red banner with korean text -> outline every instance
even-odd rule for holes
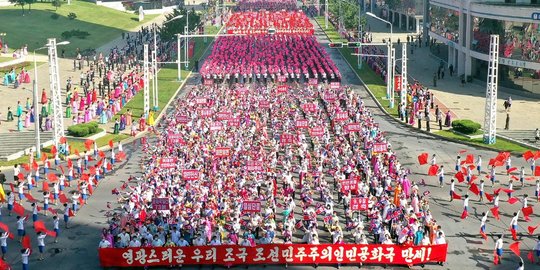
[[[169,210],[170,208],[169,198],[153,198],[152,201],[152,209],[155,210]]]
[[[311,245],[305,244],[270,244],[251,247],[235,246],[203,246],[139,248],[99,248],[99,256],[101,267],[132,267],[155,266],[184,265],[223,265],[227,266],[238,265],[277,264],[360,264],[375,264],[408,265],[423,264],[433,262],[446,262],[448,244],[425,246],[385,245],[367,245],[345,244],[336,245],[330,244]]]
[[[230,156],[230,147],[216,147],[215,153],[215,157],[219,158],[226,157]]]
[[[163,157],[160,161],[160,168],[165,169],[176,168],[177,160],[177,158],[175,157]]]
[[[402,76],[400,75],[395,75],[394,78],[394,89],[397,93],[397,91],[401,91],[402,85]]]
[[[182,171],[182,178],[187,181],[199,180],[199,171],[195,169],[185,169],[183,170]]]
[[[388,144],[386,143],[377,143],[373,144],[373,152],[376,153],[386,153],[388,150]]]
[[[309,78],[308,83],[309,86],[316,86],[318,83],[318,79],[316,78]]]
[[[330,88],[333,89],[339,89],[341,87],[340,82],[331,82],[330,84]]]
[[[350,205],[351,210],[354,211],[364,211],[368,209],[369,202],[369,198],[365,197],[361,198],[351,198]]]

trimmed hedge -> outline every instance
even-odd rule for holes
[[[75,125],[68,127],[68,133],[70,136],[77,137],[84,137],[98,133],[101,129],[98,127],[98,123],[96,122],[90,122],[88,123],[83,123]]]
[[[481,128],[481,125],[471,120],[464,119],[462,120],[456,120],[452,121],[452,128],[456,131],[465,134],[473,134]]]

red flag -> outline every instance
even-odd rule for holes
[[[78,150],[79,149],[75,149],[74,151],[75,155],[80,156],[80,154]]]
[[[508,174],[512,173],[512,172],[517,170],[517,167],[513,167],[507,170],[507,172]]]
[[[512,237],[513,240],[516,241],[517,241],[517,233],[515,229],[511,228],[510,229]]]
[[[0,229],[1,229],[5,232],[9,232],[9,228],[7,224],[0,222]]]
[[[89,151],[91,150],[91,146],[92,146],[94,142],[95,141],[88,139],[84,142],[85,148],[86,148],[88,152]]]
[[[474,183],[471,183],[471,187],[470,185],[469,190],[473,193],[477,195],[481,194],[480,193],[478,186]]]
[[[53,156],[56,155],[57,151],[57,149],[55,145],[54,144],[51,148],[51,153]]]
[[[12,183],[8,184],[10,185],[11,192],[14,193],[15,192],[14,188],[14,184]]]
[[[534,175],[535,176],[540,176],[540,166],[536,166],[535,168]]]
[[[20,173],[17,175],[19,180],[24,180],[24,176],[23,173]]]
[[[95,175],[96,173],[96,168],[93,166],[92,165],[89,169],[89,171],[91,175]]]
[[[540,150],[539,150],[535,152],[534,158],[535,160],[540,158]]]
[[[139,219],[143,222],[145,222],[147,215],[145,210],[142,210],[139,215]]]
[[[90,183],[88,186],[88,188],[89,194],[92,195],[93,193],[93,187]]]
[[[525,158],[525,161],[527,161],[535,156],[533,152],[529,150],[530,151],[526,151],[523,155],[524,160]]]
[[[454,199],[461,200],[462,199],[461,195],[460,195],[455,192],[452,193],[452,198]]]
[[[456,173],[455,176],[458,181],[458,182],[462,183],[460,182],[464,182],[465,179],[463,173],[460,171]]]
[[[492,202],[494,198],[492,197],[494,196],[486,192],[484,193],[486,197],[486,199],[490,202]]]
[[[524,216],[531,216],[529,215],[533,214],[533,210],[532,206],[527,206],[529,207],[522,208],[522,212]]]
[[[488,165],[490,166],[494,166],[495,165],[495,161],[497,160],[493,159],[490,159]]]
[[[124,160],[126,156],[125,152],[121,151],[123,152],[119,152],[117,155],[118,160]]]
[[[16,202],[14,202],[13,207],[13,211],[19,215],[19,216],[23,216],[25,211],[24,207],[18,203]]]
[[[533,235],[534,232],[540,225],[536,225],[538,226],[528,226],[527,228],[530,235]]]
[[[509,245],[509,249],[513,251],[516,256],[521,257],[520,254],[520,242],[518,241],[519,242],[515,242]]]
[[[105,153],[103,151],[99,150],[98,153],[98,154],[101,158],[105,158]]]
[[[21,165],[25,171],[28,171],[26,172],[30,171],[30,165],[25,163],[21,164]]]
[[[59,141],[61,144],[65,144],[67,142],[67,138],[65,137],[61,137]]]
[[[466,164],[470,164],[474,163],[474,155],[472,154],[470,154],[466,156],[465,162]]]
[[[513,197],[508,199],[508,203],[513,204],[517,202],[518,201],[519,201],[517,198]]]
[[[39,166],[35,159],[34,158],[32,165],[33,170],[36,171],[38,170]]]
[[[29,202],[36,202],[36,199],[29,193],[25,193],[24,195],[27,199]]]
[[[428,175],[433,176],[435,176],[437,173],[439,166],[437,165],[431,165],[428,171]]]
[[[43,232],[47,231],[46,227],[43,221],[44,220],[38,220],[34,222],[34,230],[37,232]]]
[[[107,165],[107,170],[110,171],[112,170],[112,165],[113,164],[109,163]]]
[[[69,208],[68,211],[68,215],[69,217],[73,217],[74,215],[74,214],[71,208]]]
[[[60,165],[59,167],[63,175],[65,175],[65,171],[63,167],[63,166]]]
[[[23,235],[22,242],[22,247],[26,249],[31,249],[31,243],[30,239],[28,235],[24,236]]]
[[[481,237],[485,240],[487,240],[487,236],[481,229],[480,231]]]
[[[531,263],[534,263],[535,262],[534,258],[533,251],[529,251],[527,257]]]
[[[42,185],[42,189],[44,192],[48,192],[49,191],[49,187],[48,182],[44,181],[43,181]]]
[[[68,159],[67,162],[67,166],[68,168],[72,168],[73,167],[73,163],[71,159]]]
[[[50,207],[48,209],[49,213],[50,211],[52,215],[57,215],[57,211]]]
[[[479,178],[475,175],[472,175],[471,179],[470,180],[471,183],[478,179]]]
[[[494,264],[495,265],[499,264],[499,257],[496,252],[495,250],[493,254],[494,256],[493,262]]]
[[[46,153],[42,153],[41,160],[43,162],[45,162],[48,158],[47,154]]]
[[[47,230],[44,232],[49,236],[56,238],[57,235],[55,231],[51,231]]]
[[[65,194],[61,193],[60,195],[59,193],[59,199],[62,204],[64,204],[68,202],[68,200]]]
[[[58,179],[57,175],[53,173],[49,173],[47,176],[47,179],[50,181],[58,181]]]
[[[78,199],[80,206],[83,206],[84,205],[84,201],[82,197],[79,197]]]
[[[428,160],[428,153],[423,153],[418,156],[418,161],[420,165],[423,165],[428,163],[427,158]]]
[[[113,148],[114,144],[112,138],[111,141],[110,139],[108,143],[111,148]]]
[[[494,207],[490,209],[490,210],[495,218],[498,220],[500,220],[499,214],[498,207]]]
[[[461,219],[466,219],[468,216],[468,212],[469,211],[465,210],[462,212]]]

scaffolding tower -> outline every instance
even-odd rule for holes
[[[484,134],[483,139],[484,143],[489,144],[494,144],[496,141],[496,116],[497,110],[496,106],[497,101],[498,79],[498,71],[499,49],[499,35],[490,35],[490,41],[489,62],[488,71],[486,93],[485,115],[484,124]]]
[[[143,77],[144,85],[144,117],[146,120],[149,114],[150,103],[149,98],[149,62],[148,55],[149,51],[148,44],[144,44],[144,60],[143,65],[144,73]]]
[[[50,87],[52,94],[53,116],[53,141],[56,148],[59,149],[60,139],[65,136],[64,130],[63,113],[61,98],[61,91],[59,75],[58,64],[57,48],[56,43],[56,39],[50,38],[47,45],[49,59],[48,63],[49,65]]]

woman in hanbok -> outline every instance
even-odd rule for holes
[[[72,124],[74,125],[78,124],[78,117],[77,116],[73,116],[72,119]]]
[[[125,113],[126,119],[126,124],[127,126],[131,126],[132,124],[132,114],[130,110],[131,109],[127,109],[127,112]]]
[[[25,106],[26,110],[28,111],[30,110],[32,106],[31,103],[30,98],[27,98]]]
[[[445,125],[446,127],[450,127],[451,125],[451,115],[449,109],[446,113],[445,120]]]
[[[30,112],[30,123],[34,123],[35,119],[34,114],[34,109],[32,105]]]
[[[21,117],[18,117],[17,127],[18,131],[22,131],[23,129],[23,120],[22,122]]]
[[[107,122],[107,117],[106,110],[101,110],[100,119],[100,124],[106,124]]]
[[[113,129],[113,134],[119,134],[119,129],[120,123],[117,118],[116,120],[115,118],[114,131]]]
[[[96,89],[93,89],[92,93],[91,94],[92,103],[98,102],[97,101],[97,93]]]
[[[126,118],[124,114],[122,114],[120,118],[119,129],[120,131],[125,130],[126,126]]]
[[[9,81],[9,74],[6,73],[3,78],[3,84],[4,86],[8,86],[10,82]]]
[[[87,106],[84,112],[84,123],[87,123],[91,121],[90,114],[89,106],[88,108]]]
[[[111,106],[108,106],[106,112],[107,116],[107,120],[109,120],[113,118],[114,112],[113,114]]]
[[[78,110],[82,112],[83,110],[84,112],[85,104],[86,106],[85,100],[82,96],[79,100],[79,103]]]
[[[41,110],[41,114],[43,117],[47,117],[48,115],[47,106],[43,105],[42,104]]]
[[[114,104],[115,106],[115,114],[121,110],[121,102],[119,97],[115,102]]]
[[[21,117],[23,112],[23,108],[21,104],[20,105],[20,101],[19,100],[17,106],[16,115],[17,117]]]
[[[121,100],[121,107],[124,107],[126,103],[126,94],[124,93],[120,96],[122,97]]]
[[[52,123],[50,117],[47,117],[45,123],[45,131],[50,131],[52,128]]]
[[[24,127],[26,128],[30,127],[31,123],[30,121],[30,117],[27,112],[26,114],[25,112]]]
[[[67,91],[66,96],[66,100],[65,98],[66,102],[65,101],[66,105],[70,104],[72,97],[72,93],[71,91]]]
[[[148,117],[148,125],[150,126],[154,126],[155,122],[154,117],[154,112],[155,111],[151,110]]]
[[[65,117],[68,118],[68,119],[72,117],[72,110],[71,105],[67,105],[69,106],[66,106],[66,113]]]
[[[41,98],[41,103],[42,105],[46,104],[48,100],[45,88],[43,88]]]
[[[78,115],[78,123],[85,123],[84,120],[84,114],[83,112],[79,112]]]
[[[144,114],[142,114],[140,119],[139,120],[139,130],[141,131],[145,131],[146,129],[146,122],[144,118]]]

